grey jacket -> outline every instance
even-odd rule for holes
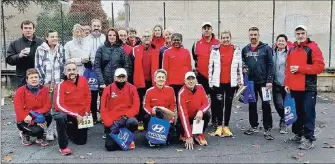
[[[273,52],[274,70],[274,84],[281,86],[284,86],[285,73],[286,63],[287,55],[288,51],[286,50],[280,52],[276,49],[275,48]]]

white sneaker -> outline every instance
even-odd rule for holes
[[[52,127],[51,126],[47,129],[46,136],[46,140],[51,141],[52,141],[56,138],[54,138],[54,132],[53,134],[54,131]]]

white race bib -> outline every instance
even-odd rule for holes
[[[84,116],[82,121],[80,122],[78,122],[78,129],[87,128],[93,127],[94,126],[93,122],[93,118],[92,115],[88,115],[90,116]]]

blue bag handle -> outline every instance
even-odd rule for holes
[[[285,100],[291,99],[292,98],[290,93],[286,93]]]

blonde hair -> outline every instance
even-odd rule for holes
[[[75,24],[73,27],[72,32],[74,36],[75,34],[76,29],[77,30],[82,30],[80,31],[84,32],[84,30],[83,26],[79,24]]]
[[[231,36],[231,32],[229,30],[225,30],[221,32],[220,36],[221,38],[223,34],[227,34],[231,37],[229,38],[233,38]]]
[[[163,34],[167,32],[172,34],[173,32],[174,31],[170,28],[168,28],[164,30],[163,33]]]

